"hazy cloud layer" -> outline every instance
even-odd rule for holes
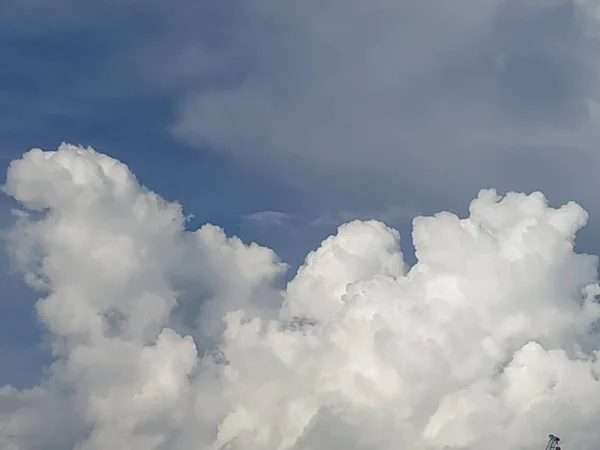
[[[574,253],[574,234],[587,222],[587,213],[575,203],[551,209],[541,193],[499,195],[485,190],[471,203],[467,219],[447,213],[415,218],[413,236],[418,262],[410,268],[404,261],[397,232],[378,221],[354,221],[346,224],[313,251],[288,286],[280,290],[278,278],[286,268],[271,250],[227,236],[217,227],[208,224],[195,231],[186,231],[180,205],[166,202],[140,185],[124,164],[92,150],[63,145],[55,152],[31,150],[9,167],[5,190],[24,208],[10,235],[11,254],[30,286],[42,294],[35,307],[41,324],[51,333],[55,361],[39,387],[22,391],[7,386],[0,390],[0,446],[8,450],[215,449],[467,449],[541,448],[549,432],[560,434],[568,448],[594,449],[600,437],[600,390],[598,358],[600,305],[596,257]]]
[[[360,212],[348,210],[343,210],[334,214],[326,214],[318,217],[310,222],[310,226],[324,226],[333,225],[337,226],[343,223],[359,219],[362,220],[375,219],[387,223],[397,223],[403,220],[410,219],[420,214],[415,208],[405,208],[396,206],[392,206],[380,211],[376,211]]]
[[[553,200],[574,197],[588,202],[591,175],[597,171],[598,66],[599,42],[597,3],[593,1],[476,0],[440,1],[306,1],[297,3],[262,0],[250,2],[184,1],[175,3],[110,0],[97,5],[69,0],[54,2],[51,16],[43,2],[13,0],[3,4],[4,29],[17,34],[44,36],[52,32],[65,38],[67,29],[77,41],[85,39],[96,65],[76,81],[78,96],[111,95],[167,95],[174,106],[173,134],[204,149],[208,148],[233,156],[235,161],[280,176],[283,181],[310,190],[357,187],[352,192],[369,191],[377,209],[387,207],[401,188],[410,188],[413,201],[441,199],[447,204],[462,204],[483,186],[529,190],[544,188]]]
[[[516,183],[532,190],[538,184],[569,183],[570,169],[596,160],[596,105],[599,89],[597,64],[599,43],[594,34],[593,7],[581,2],[494,1],[420,2],[307,1],[295,6],[267,0],[245,4],[237,30],[245,39],[224,39],[230,51],[219,62],[220,71],[240,73],[237,78],[214,89],[201,77],[196,89],[190,84],[182,95],[179,119],[173,129],[177,136],[231,154],[243,161],[284,175],[287,181],[321,186],[339,182],[348,185],[359,177],[392,186],[417,188],[424,197],[463,195],[484,185],[510,187]],[[527,177],[512,168],[516,163],[527,168]],[[179,64],[168,67],[176,78]]]
[[[242,221],[260,227],[264,227],[283,226],[291,217],[286,213],[278,211],[260,211],[258,212],[242,216]]]

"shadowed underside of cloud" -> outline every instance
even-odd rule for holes
[[[286,268],[271,250],[226,236],[220,228],[208,224],[195,231],[186,231],[180,205],[167,202],[141,186],[125,165],[101,153],[64,144],[56,151],[32,150],[11,164],[4,188],[23,208],[8,238],[11,254],[30,286],[42,294],[36,306],[39,321],[51,333],[54,362],[39,387],[21,391],[7,386],[0,390],[0,447],[8,450],[61,449],[95,450],[282,449],[470,449],[541,448],[549,431],[561,435],[569,448],[594,449],[600,437],[599,320],[597,257],[574,253],[575,233],[587,222],[587,213],[574,202],[551,209],[541,193],[497,195],[494,191],[481,191],[463,220],[449,212],[414,219],[413,237],[418,263],[408,268],[399,249],[399,233],[379,221],[354,221],[343,225],[312,253],[283,290],[277,281]]]

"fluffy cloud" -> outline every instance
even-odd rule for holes
[[[39,387],[20,391],[7,386],[0,390],[0,445],[9,450],[58,449],[269,449],[467,449],[542,448],[549,431],[560,435],[568,448],[593,449],[600,437],[600,366],[598,359],[600,309],[596,257],[574,252],[575,233],[587,222],[587,213],[574,202],[552,209],[541,193],[499,195],[485,190],[471,203],[469,216],[462,219],[448,212],[414,219],[413,237],[418,263],[408,268],[400,250],[398,232],[377,221],[354,221],[343,225],[311,254],[285,289],[277,281],[286,268],[270,249],[245,244],[211,224],[190,232],[180,206],[166,201],[141,186],[125,165],[95,151],[65,144],[55,151],[32,150],[10,165],[4,190],[23,206],[9,239],[11,253],[31,287],[43,293],[35,307],[40,321],[52,336],[53,363]]]

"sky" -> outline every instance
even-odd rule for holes
[[[0,4],[0,151],[4,181],[0,207],[2,233],[0,323],[0,447],[15,450],[192,449],[417,449],[542,448],[550,431],[564,437],[566,448],[595,449],[600,408],[597,257],[600,253],[598,122],[600,118],[600,3],[594,0],[437,0],[173,1],[3,0]]]

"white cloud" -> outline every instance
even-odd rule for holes
[[[10,165],[5,189],[25,210],[9,237],[13,256],[31,285],[48,293],[35,305],[41,323],[52,333],[55,362],[39,387],[21,392],[6,386],[0,392],[0,447],[12,450],[55,449],[99,450],[116,449],[305,449],[467,449],[542,448],[550,431],[564,438],[565,448],[594,449],[600,437],[600,367],[598,360],[600,306],[596,257],[574,253],[575,232],[587,222],[587,212],[572,202],[554,210],[540,193],[499,195],[485,190],[471,203],[469,217],[461,219],[450,213],[415,218],[413,236],[418,262],[409,269],[403,261],[398,232],[376,221],[345,223],[313,253],[284,290],[277,291],[277,277],[286,269],[271,250],[227,237],[220,228],[208,224],[194,232],[184,231],[182,209],[142,187],[124,164],[94,151],[64,144],[56,152],[31,151]]]

